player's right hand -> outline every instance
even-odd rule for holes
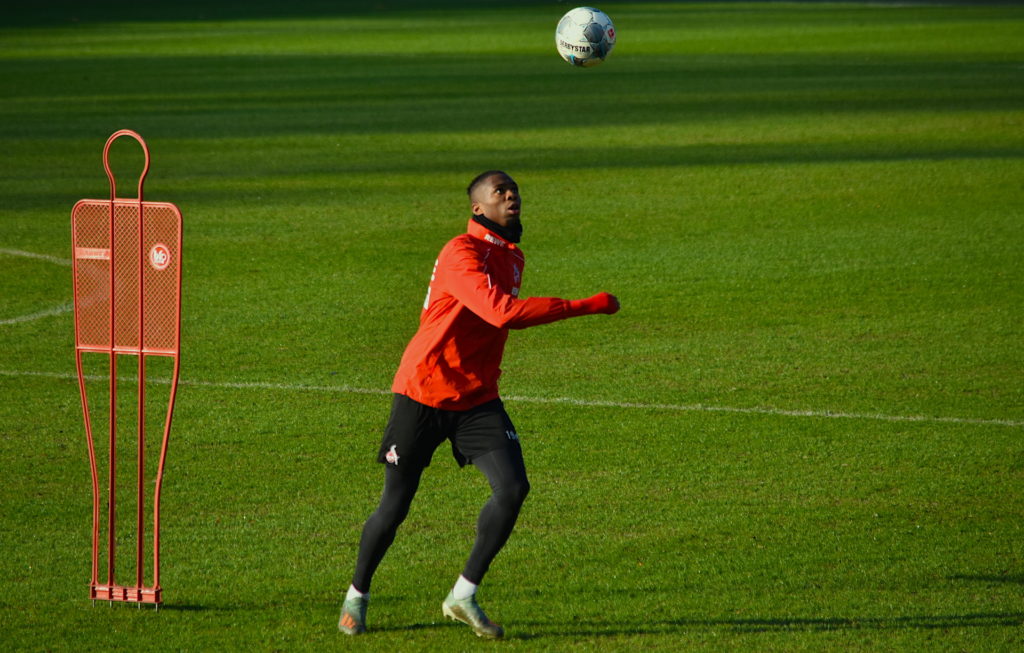
[[[614,314],[620,310],[620,304],[618,298],[606,292],[602,292],[588,298],[579,300],[572,300],[570,304],[573,310],[579,311],[583,314]]]
[[[616,313],[621,309],[621,305],[617,297],[608,293],[601,293],[607,295],[609,302],[609,306],[607,311],[605,311],[608,315]]]

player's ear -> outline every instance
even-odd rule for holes
[[[476,201],[471,201],[471,210],[474,215],[483,215],[483,210],[480,204],[480,202]]]

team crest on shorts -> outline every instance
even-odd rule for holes
[[[399,463],[400,456],[397,452],[397,445],[392,445],[389,450],[385,455],[385,459],[387,463],[393,464],[397,466]]]

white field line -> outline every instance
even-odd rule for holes
[[[0,325],[9,325],[27,322],[46,317],[58,315],[69,312],[73,310],[73,303],[66,303],[55,307],[29,314],[18,316],[12,318],[0,319]],[[72,265],[72,261],[68,259],[64,259],[48,255],[13,249],[0,248],[0,254],[19,257],[37,259],[64,266],[68,266]]]
[[[560,404],[586,407],[632,409],[673,412],[708,412],[836,419],[885,421],[891,422],[944,423],[1019,427],[1024,427],[1024,421],[1018,420],[912,415],[895,415],[805,410],[792,410],[764,407],[732,407],[701,404],[674,404],[609,401],[551,397],[505,396],[506,401],[545,404]],[[391,395],[390,390],[361,388],[345,385],[331,386],[257,382],[220,382],[189,380],[181,380],[179,384],[185,386],[306,392],[340,394]],[[0,375],[16,377],[38,377],[71,380],[77,379],[76,374],[7,370],[0,370]],[[106,381],[108,376],[86,376],[89,381]],[[151,383],[170,384],[168,379],[151,379]],[[134,377],[118,377],[125,381],[133,381]]]
[[[48,309],[34,313],[18,316],[12,318],[0,319],[0,325],[9,325],[32,321],[40,318],[57,315],[69,312],[73,310],[73,303],[67,303]]]
[[[71,266],[73,262],[69,259],[65,259],[43,254],[36,253],[20,250],[4,248],[0,248],[0,254],[41,260],[60,265],[67,266]]]

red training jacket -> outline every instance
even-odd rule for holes
[[[467,410],[498,397],[500,366],[509,329],[519,329],[552,322],[582,314],[572,309],[568,300],[557,298],[518,298],[525,261],[522,250],[471,219],[466,233],[455,237],[443,247],[435,264],[418,329],[406,348],[391,389],[425,405],[448,410]]]

